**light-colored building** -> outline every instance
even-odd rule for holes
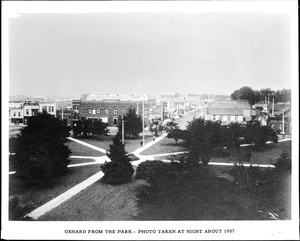
[[[217,121],[221,121],[222,124],[228,124],[236,122],[240,123],[244,123],[248,121],[250,121],[254,119],[256,115],[256,111],[252,110],[250,105],[248,102],[240,101],[216,101],[218,102],[213,102],[209,103],[205,113],[205,120]]]
[[[40,101],[39,104],[39,112],[46,111],[47,113],[56,117],[56,102],[52,101]]]
[[[23,101],[10,101],[9,104],[9,123],[14,124],[18,124],[23,123],[24,112],[23,107]]]
[[[29,118],[33,116],[35,116],[39,113],[40,107],[38,102],[34,101],[25,101],[23,106],[24,110],[24,124],[27,125],[28,121]]]

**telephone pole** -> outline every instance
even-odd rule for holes
[[[144,101],[144,97],[143,99],[143,103],[142,110],[143,108],[142,115],[142,120],[143,134],[143,146],[144,148],[145,139],[145,135],[144,131],[145,127],[145,122],[144,124],[145,120],[145,110]]]

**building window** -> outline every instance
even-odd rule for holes
[[[29,115],[29,109],[26,109],[26,115]]]
[[[88,109],[88,114],[92,114],[92,106],[89,106]]]
[[[16,116],[16,112],[13,112],[13,116],[15,117]]]
[[[117,118],[115,118],[113,119],[113,123],[116,127],[118,123],[118,122]]]
[[[216,115],[213,115],[213,120],[216,120]]]
[[[100,114],[101,111],[100,106],[97,106],[96,111],[97,114]]]
[[[219,119],[222,120],[223,119],[223,115],[220,115]]]
[[[78,110],[78,105],[73,105],[73,110]]]
[[[122,115],[125,115],[127,112],[126,107],[124,105],[122,108]]]
[[[228,121],[232,120],[231,119],[231,116],[229,114],[228,116]]]
[[[18,116],[20,117],[21,116],[21,112],[18,112]]]
[[[105,114],[109,114],[109,107],[107,105],[105,108]]]
[[[235,115],[235,121],[238,121],[238,115]]]
[[[118,108],[115,106],[113,109],[113,114],[116,115],[118,114]]]
[[[42,111],[47,111],[47,106],[42,106]]]

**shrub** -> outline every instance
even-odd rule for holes
[[[44,184],[52,178],[65,172],[70,161],[68,159],[71,152],[68,147],[64,144],[67,140],[66,138],[69,134],[69,128],[60,120],[44,112],[29,119],[27,126],[22,129],[20,134],[15,143],[15,152],[16,152],[14,165],[17,171],[17,175],[30,182],[33,182],[37,184]]]
[[[250,188],[254,188],[258,185],[262,177],[259,166],[255,167],[251,165],[248,168],[243,165],[239,165],[235,164],[234,166],[228,173],[234,177],[235,183],[237,185],[241,187]]]
[[[9,220],[25,220],[24,215],[26,215],[29,210],[31,209],[31,205],[30,204],[25,205],[21,196],[15,195],[9,197]]]
[[[289,155],[287,150],[283,150],[282,154],[280,156],[274,164],[275,168],[276,168],[276,172],[283,173],[290,173],[291,171],[291,159]]]
[[[129,182],[134,172],[134,170],[131,164],[130,160],[131,160],[126,151],[125,152],[125,148],[120,139],[120,135],[118,133],[113,140],[113,144],[109,146],[111,150],[107,151],[107,155],[111,160],[111,162],[106,162],[100,166],[100,167],[104,174],[102,181],[109,184],[120,184]]]
[[[138,166],[136,170],[136,179],[142,179],[146,181],[152,185],[160,185],[164,183],[172,174],[173,169],[171,165],[162,161],[145,161]]]

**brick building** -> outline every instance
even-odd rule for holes
[[[142,115],[143,109],[142,101],[125,101],[116,99],[100,100],[80,99],[82,100],[73,100],[72,104],[73,106],[73,121],[77,121],[82,118],[89,119],[99,119],[108,124],[109,127],[118,126],[119,116],[126,115],[129,109],[134,109],[137,115]],[[149,104],[145,102],[145,123],[148,123],[149,109]]]

